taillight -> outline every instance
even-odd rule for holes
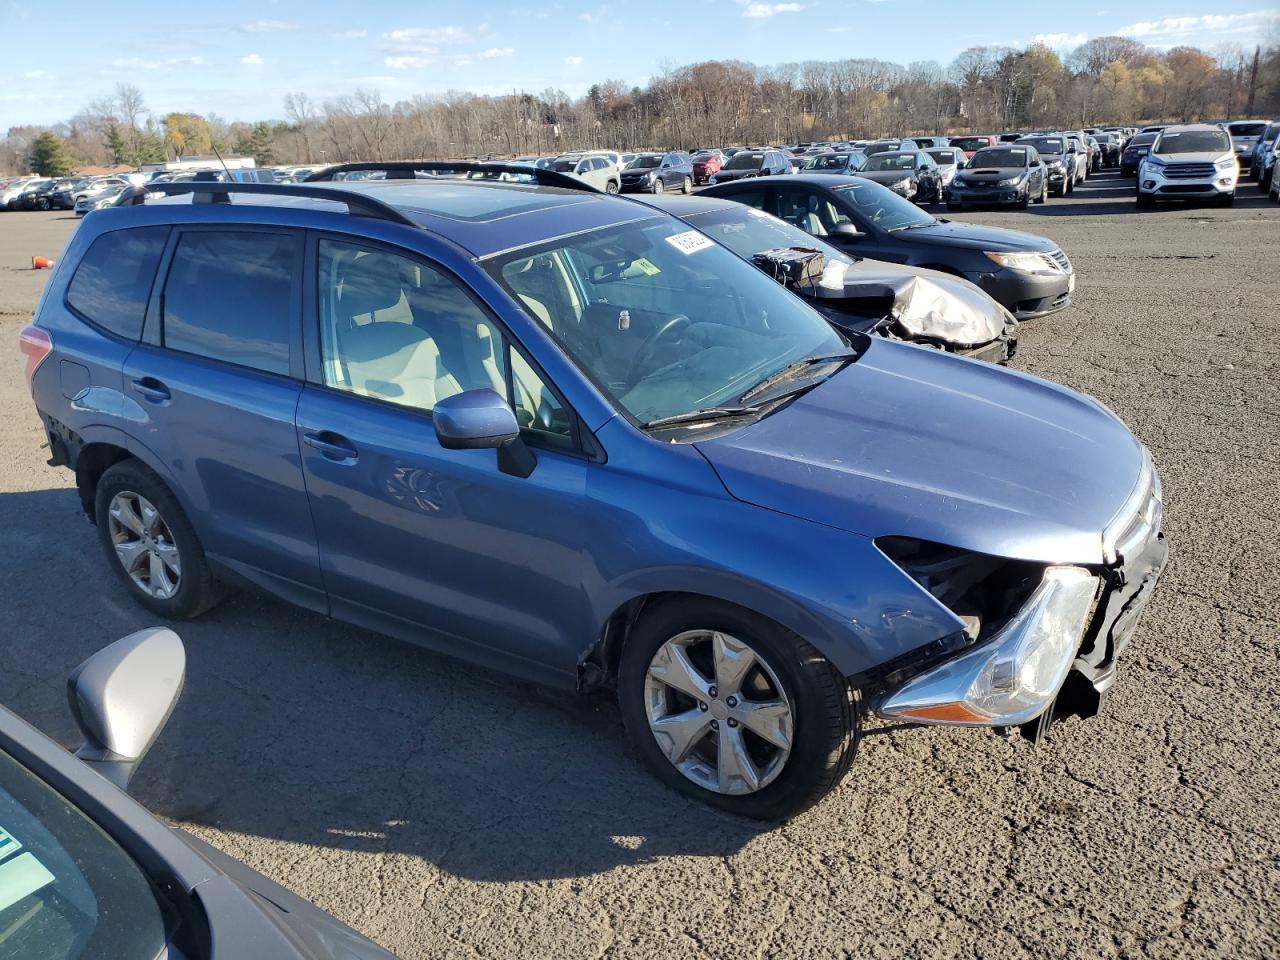
[[[20,351],[26,356],[26,379],[30,390],[35,372],[52,350],[53,346],[52,341],[48,333],[39,327],[32,325],[27,325],[19,332],[19,341]]]

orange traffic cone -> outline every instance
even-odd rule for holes
[[[56,260],[49,259],[41,256],[33,256],[31,261],[32,265],[32,269],[47,269],[51,268],[56,264]]]

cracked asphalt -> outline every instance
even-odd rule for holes
[[[628,748],[612,702],[568,699],[265,599],[240,594],[198,622],[177,625],[190,653],[187,688],[170,724],[135,780],[135,795],[153,811],[295,890],[406,958],[606,957],[1185,958],[1280,957],[1280,509],[1275,498],[1280,435],[1280,209],[1246,185],[1234,208],[1169,207],[1137,214],[1129,181],[1109,174],[1094,178],[1071,198],[1024,212],[969,212],[959,218],[1049,235],[1071,255],[1079,275],[1075,308],[1023,326],[1017,367],[1091,393],[1112,407],[1153,450],[1163,477],[1172,561],[1125,658],[1114,693],[1096,719],[1064,722],[1041,748],[982,731],[871,727],[848,780],[818,808],[781,828],[739,821],[685,801],[653,780]],[[0,214],[0,336],[10,349],[9,374],[0,379],[0,603],[7,632],[0,650],[0,700],[67,746],[76,741],[63,690],[67,671],[105,643],[154,621],[112,580],[65,470],[49,468],[13,341],[48,275],[28,269],[31,254],[55,255],[76,224],[68,214]]]

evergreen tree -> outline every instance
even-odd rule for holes
[[[53,177],[64,176],[72,171],[74,164],[63,140],[50,132],[46,131],[37,136],[32,144],[28,160],[31,169],[40,176]]]

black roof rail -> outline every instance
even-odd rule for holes
[[[388,179],[415,180],[417,172],[440,173],[469,173],[508,174],[531,177],[539,186],[549,186],[585,192],[600,193],[598,189],[580,179],[560,172],[519,164],[496,162],[454,161],[362,161],[331,165],[306,177],[303,182],[329,182],[338,173],[360,171],[384,172]]]
[[[118,204],[122,206],[144,204],[147,193],[162,193],[167,195],[198,194],[211,194],[211,202],[230,203],[230,193],[310,198],[345,204],[350,214],[388,221],[414,227],[420,226],[392,206],[365,194],[347,190],[289,184],[246,183],[206,181],[183,181],[158,183],[132,187]]]

